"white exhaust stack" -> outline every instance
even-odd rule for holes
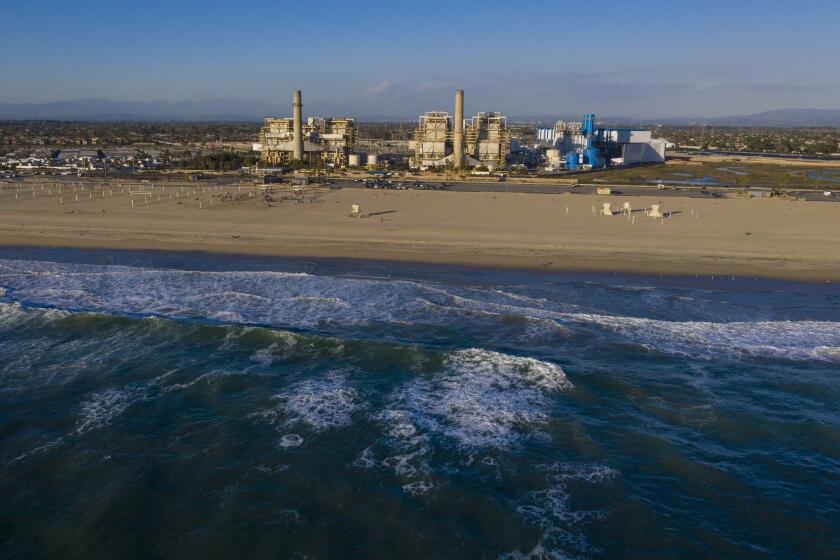
[[[453,165],[455,169],[461,169],[463,166],[463,155],[464,151],[463,140],[463,127],[464,115],[463,111],[464,95],[463,90],[456,90],[455,99],[454,132],[453,130]]]

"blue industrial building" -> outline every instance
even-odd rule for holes
[[[594,114],[584,114],[581,122],[569,122],[560,121],[552,128],[537,128],[535,149],[540,152],[546,169],[556,171],[565,170],[591,169],[646,163],[664,162],[666,141],[661,139],[652,139],[650,131],[624,128],[597,128]]]

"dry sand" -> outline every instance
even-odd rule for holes
[[[145,198],[135,196],[135,207],[122,189],[71,192],[65,186],[61,204],[57,192],[36,191],[34,200],[28,190],[20,189],[17,201],[8,186],[0,197],[0,244],[10,245],[203,251],[303,257],[339,257],[564,270],[752,276],[818,281],[840,281],[840,204],[770,199],[709,199],[496,193],[475,193],[347,189],[317,194],[309,203],[286,201],[268,208],[254,198],[237,204],[223,203],[213,196],[226,191],[202,192],[158,188],[146,204],[138,204]],[[641,210],[634,213],[635,223],[623,216],[593,216],[592,207],[608,201],[616,208],[626,201],[638,210],[657,202],[675,214],[663,220],[648,219]],[[363,217],[348,217],[353,202],[360,204]]]

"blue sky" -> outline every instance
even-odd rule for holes
[[[576,114],[586,111],[632,117],[719,116],[785,108],[840,108],[840,3],[833,0],[744,0],[552,2],[476,1],[411,3],[369,1],[265,2],[178,1],[6,2],[0,28],[0,102],[42,102],[93,97],[136,101],[238,98],[287,104],[292,89],[301,88],[307,108],[357,115],[414,115],[423,110],[449,108],[454,88],[466,89],[466,111],[500,110],[512,115]]]

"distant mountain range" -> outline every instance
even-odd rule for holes
[[[764,112],[756,114],[715,119],[711,119],[710,124],[725,124],[731,126],[756,126],[779,127],[840,127],[840,110],[808,109],[786,109]]]
[[[90,98],[78,100],[43,103],[0,103],[0,119],[11,120],[40,119],[38,120],[105,121],[251,121],[259,120],[268,115],[283,115],[290,111],[288,107],[253,100],[231,99],[215,99],[196,101],[184,101],[174,102],[158,101],[140,102]]]
[[[698,117],[650,118],[624,117],[619,116],[607,117],[597,116],[598,123],[616,126],[621,125],[629,125],[704,126],[772,127],[783,128],[808,127],[840,127],[840,110],[806,109],[783,109],[747,115],[708,118]],[[511,119],[520,122],[535,122],[552,123],[559,119],[568,120],[580,120],[580,115],[561,117],[552,116],[532,117],[515,117]]]
[[[284,116],[291,112],[289,106],[247,99],[216,99],[172,102],[160,101],[139,102],[102,99],[82,99],[78,100],[43,103],[0,103],[0,120],[15,120],[130,121],[258,121],[268,115]],[[840,110],[806,109],[784,109],[748,115],[710,118],[660,118],[598,117],[598,122],[614,125],[701,125],[775,127],[840,127]],[[553,123],[564,116],[559,115],[509,117],[509,121]],[[399,120],[400,116],[369,115],[359,117],[362,121],[378,122]],[[565,120],[579,120],[580,115],[565,116]]]

